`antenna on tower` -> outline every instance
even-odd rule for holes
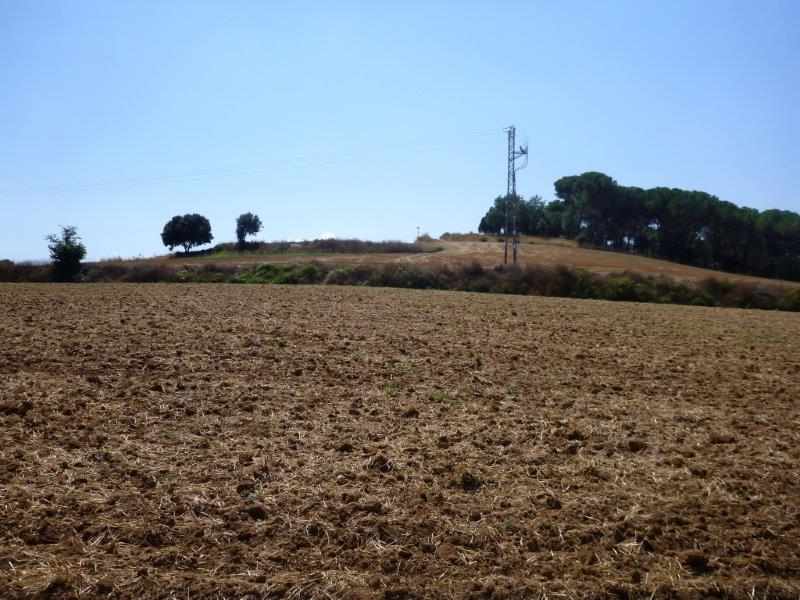
[[[517,263],[519,241],[516,221],[517,213],[516,208],[512,217],[513,225],[509,228],[509,203],[517,204],[516,185],[516,172],[526,167],[528,163],[528,144],[520,145],[517,149],[516,142],[516,127],[512,125],[506,128],[508,146],[507,179],[507,192],[505,205],[504,244],[504,264],[508,264],[509,245],[511,245],[513,265]],[[509,244],[509,236],[511,236],[511,244]],[[519,159],[521,164],[516,164]]]

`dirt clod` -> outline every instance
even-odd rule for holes
[[[557,498],[553,496],[548,496],[545,502],[547,507],[551,509],[556,510],[561,509],[562,507],[561,501]]]
[[[705,574],[713,570],[706,555],[700,552],[694,551],[686,553],[683,557],[683,562],[690,570],[696,574]]]
[[[363,512],[374,514],[381,514],[383,510],[383,505],[380,501],[374,500],[370,500],[362,503],[359,507]]]
[[[368,463],[368,467],[369,469],[378,471],[383,473],[387,473],[393,470],[394,466],[393,462],[388,459],[387,457],[382,454],[377,454],[370,459]]]
[[[582,441],[586,439],[586,437],[584,433],[578,430],[573,430],[567,434],[567,440],[578,441]]]
[[[251,495],[255,492],[255,484],[252,482],[242,482],[237,485],[236,490],[240,496],[245,497]]]
[[[632,439],[628,441],[628,447],[631,452],[640,452],[646,449],[648,446],[646,442],[642,440],[636,439]]]
[[[252,519],[257,520],[265,520],[268,516],[268,512],[266,508],[263,504],[259,503],[253,503],[246,506],[244,510]]]
[[[690,473],[695,477],[704,478],[706,477],[708,473],[707,469],[701,466],[697,465],[691,465],[689,468]]]
[[[482,487],[483,483],[481,479],[477,476],[469,472],[463,472],[461,478],[460,483],[461,487],[464,491],[471,492],[476,492]]]
[[[458,551],[456,547],[452,544],[446,542],[441,544],[437,547],[435,552],[437,557],[442,560],[448,561],[452,561],[458,559]]]

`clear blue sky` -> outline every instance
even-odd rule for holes
[[[249,210],[259,214],[266,227],[262,239],[291,239],[331,234],[372,239],[412,239],[417,225],[433,234],[474,229],[493,198],[505,192],[505,125],[516,124],[519,140],[530,142],[531,165],[519,175],[519,192],[551,199],[556,178],[599,169],[626,185],[698,188],[735,203],[760,208],[800,209],[796,180],[800,169],[800,1],[437,2],[326,2],[0,1],[0,258],[38,259],[47,257],[44,235],[70,223],[78,227],[92,258],[163,253],[159,233],[172,215],[198,211],[210,218],[216,241],[233,240],[235,216]]]

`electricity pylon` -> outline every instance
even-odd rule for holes
[[[516,222],[517,218],[516,211],[514,212],[512,229],[509,226],[509,202],[516,202],[516,172],[521,169],[527,166],[528,150],[528,145],[521,145],[517,149],[515,139],[516,131],[515,126],[511,125],[506,129],[508,141],[507,186],[507,192],[505,206],[504,243],[504,264],[508,264],[509,236],[511,236],[511,240],[513,264],[517,263],[518,250],[519,242]],[[517,161],[524,157],[524,161],[522,165],[517,165]]]

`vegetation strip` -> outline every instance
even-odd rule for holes
[[[172,266],[167,264],[97,263],[86,266],[81,280],[88,283],[111,282],[145,283],[150,282],[185,283],[295,284],[355,285],[359,286],[446,290],[672,304],[800,311],[800,289],[712,279],[707,279],[696,284],[683,283],[664,276],[653,277],[629,272],[603,275],[566,267],[542,267],[538,266],[486,268],[476,262],[465,265],[368,264],[353,266],[337,266],[316,261],[298,264],[264,264],[248,267],[208,263],[197,266]],[[48,281],[47,266],[4,265],[0,262],[0,281]]]

